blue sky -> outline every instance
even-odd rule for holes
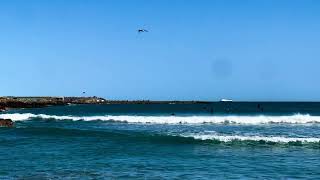
[[[90,96],[96,95],[111,99],[198,100],[218,100],[222,98],[231,98],[237,100],[320,100],[320,70],[320,2],[313,0],[280,0],[253,1],[243,0],[226,1],[204,0],[122,0],[106,1],[73,0],[65,1],[33,0],[23,1],[8,0],[0,2],[0,42],[1,82],[0,95],[52,95],[79,96],[83,90]],[[136,30],[144,27],[150,32],[138,34]]]

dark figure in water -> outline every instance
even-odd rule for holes
[[[259,110],[263,112],[264,110],[264,108],[259,104],[258,103],[257,107]]]
[[[172,116],[175,116],[175,113],[171,113]]]
[[[210,111],[211,114],[213,114],[213,108],[211,108]]]

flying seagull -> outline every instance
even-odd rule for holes
[[[138,31],[137,29],[138,33],[149,32],[148,30],[144,29],[138,29]]]

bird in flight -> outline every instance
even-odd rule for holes
[[[148,30],[144,29],[138,29],[138,31],[137,29],[138,33],[149,32]]]

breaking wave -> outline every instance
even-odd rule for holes
[[[30,120],[36,118],[44,119],[67,120],[80,121],[78,120],[89,121],[101,120],[104,121],[113,121],[133,123],[143,123],[166,124],[180,124],[178,123],[187,124],[202,124],[204,123],[221,124],[229,123],[234,124],[259,124],[280,123],[297,124],[320,123],[320,116],[313,116],[306,114],[298,114],[287,116],[270,116],[266,115],[252,116],[238,116],[234,115],[220,116],[145,116],[123,115],[114,116],[116,115],[92,116],[63,116],[42,114],[22,113],[14,113],[12,114],[0,114],[0,118],[8,119],[12,119],[14,121],[19,121]]]
[[[277,143],[292,143],[296,142],[305,143],[318,143],[320,142],[320,138],[316,137],[293,137],[273,136],[255,136],[235,135],[230,135],[212,134],[186,134],[180,136],[184,137],[193,138],[196,140],[204,140],[202,141],[209,140],[218,141],[222,142],[247,141],[252,141],[256,142],[259,141]]]

